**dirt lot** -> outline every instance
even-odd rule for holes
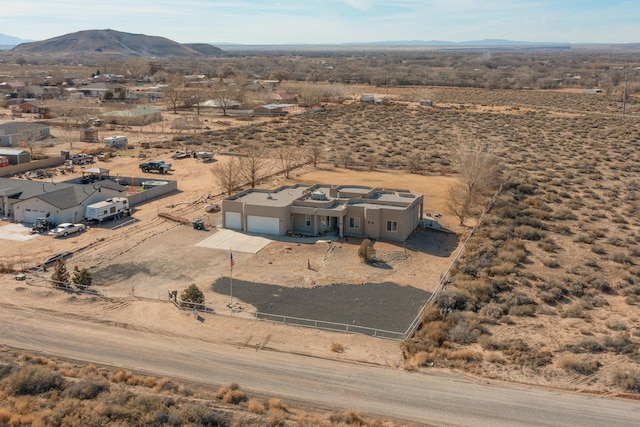
[[[255,310],[326,320],[403,332],[414,317],[450,263],[458,244],[458,236],[436,232],[418,232],[407,245],[378,242],[376,248],[382,264],[371,266],[360,263],[356,253],[361,241],[351,238],[334,242],[330,251],[328,242],[275,241],[256,254],[234,252],[234,302],[242,311],[232,313],[229,307],[229,255],[227,251],[198,247],[194,245],[217,231],[215,226],[220,224],[220,214],[206,214],[203,209],[207,200],[220,202],[221,198],[209,171],[213,164],[190,159],[170,160],[174,166],[170,174],[162,177],[178,180],[179,193],[135,207],[133,217],[140,221],[115,229],[108,228],[118,223],[92,227],[83,234],[59,239],[41,236],[26,242],[11,242],[13,250],[6,254],[5,262],[28,266],[40,263],[57,253],[74,252],[67,262],[68,267],[90,268],[97,286],[109,299],[79,295],[71,296],[48,289],[18,285],[9,274],[3,277],[4,299],[37,307],[54,306],[58,309],[101,320],[115,321],[142,327],[151,327],[236,343],[259,342],[280,350],[396,365],[402,364],[400,345],[395,342],[371,338],[362,335],[347,335],[249,320]],[[428,212],[444,212],[441,195],[452,177],[410,175],[403,172],[357,172],[324,165],[321,169],[306,168],[295,172],[289,181],[281,177],[262,186],[273,187],[287,182],[364,184],[392,188],[407,188],[424,193]],[[205,292],[207,304],[222,315],[205,314],[203,323],[195,321],[190,313],[181,312],[166,301],[169,290],[180,290],[193,282]],[[120,155],[96,165],[109,169],[112,176],[140,176],[138,150],[122,150]],[[209,226],[205,232],[158,217],[160,211],[188,218],[202,217]],[[276,298],[267,290],[262,301],[249,297],[256,289],[267,287],[281,290]],[[171,151],[159,149],[148,152],[149,157],[169,160]],[[322,294],[322,289],[329,289],[332,295],[323,298],[328,304],[309,304]],[[442,226],[455,228],[455,222],[445,214],[440,220]],[[340,354],[330,351],[333,342],[338,342],[347,349]],[[44,280],[29,275],[28,283],[43,285]],[[349,289],[349,299],[333,291]],[[82,150],[85,146],[74,143],[73,150]],[[67,174],[53,179],[65,180],[71,177]],[[355,284],[351,286],[331,286],[340,283]],[[226,156],[217,156],[218,161],[226,161]]]

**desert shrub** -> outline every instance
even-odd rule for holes
[[[611,258],[614,262],[625,265],[632,265],[633,261],[631,257],[625,253],[621,252],[617,252],[613,254]]]
[[[540,240],[537,245],[543,250],[546,252],[553,253],[558,252],[561,248],[551,237],[547,236]]]
[[[488,332],[486,328],[482,326],[474,314],[464,315],[460,314],[456,316],[452,316],[452,320],[456,323],[448,332],[449,340],[455,343],[462,344],[468,344],[475,343],[478,337]]]
[[[459,349],[449,353],[447,357],[450,360],[461,360],[467,362],[474,362],[482,360],[482,355],[472,350],[468,349]]]
[[[636,369],[628,369],[624,370],[620,369],[613,374],[612,380],[613,384],[619,387],[628,392],[640,393],[640,370]]]
[[[566,318],[574,318],[583,319],[589,317],[584,311],[583,305],[574,303],[574,304],[564,308],[561,314],[561,317]]]
[[[439,294],[436,300],[436,304],[439,309],[444,312],[460,311],[468,309],[468,304],[472,304],[471,300],[472,300],[471,296],[466,292],[454,286],[449,286]]]
[[[259,401],[255,399],[249,399],[247,403],[247,410],[252,413],[259,414],[264,414],[266,410],[264,404]]]
[[[224,415],[205,405],[201,404],[190,403],[183,406],[179,412],[179,414],[183,421],[183,422],[175,425],[191,425],[214,426],[225,426],[229,424],[224,420]]]
[[[339,353],[343,353],[344,351],[344,345],[340,344],[341,343],[332,342],[330,347],[332,352]]]
[[[534,369],[546,366],[552,362],[553,357],[551,353],[547,351],[540,351],[530,347],[523,339],[504,340],[498,344],[503,353],[508,357],[511,362],[517,365],[528,367]]]
[[[544,233],[539,229],[533,227],[529,225],[522,225],[515,228],[515,235],[523,239],[533,241],[538,241],[544,237]]]
[[[0,380],[9,375],[11,372],[15,370],[15,366],[10,364],[0,364]]]
[[[509,308],[509,315],[523,317],[535,317],[536,313],[536,304],[527,304],[523,305],[513,306]]]
[[[575,372],[579,374],[586,375],[590,375],[594,373],[602,366],[600,362],[591,359],[587,357],[582,357],[571,354],[559,357],[558,363],[561,368],[566,370]]]
[[[499,364],[505,364],[506,362],[505,358],[503,357],[501,353],[493,351],[491,351],[486,354],[484,358],[488,363]]]
[[[558,263],[557,259],[547,259],[543,261],[543,265],[544,265],[549,268],[555,269],[560,268],[560,264]]]
[[[600,353],[606,351],[606,346],[600,341],[592,337],[588,337],[584,338],[576,344],[568,346],[568,350],[574,353],[580,353],[584,352],[591,353]]]
[[[363,240],[358,250],[358,255],[362,262],[369,263],[373,262],[376,257],[376,251],[374,247],[374,242],[369,239],[363,239]]]
[[[610,319],[606,322],[606,326],[610,329],[616,331],[624,331],[628,329],[627,325],[624,321],[620,320],[616,320]]]
[[[72,383],[64,390],[64,396],[70,397],[75,399],[86,400],[93,399],[101,393],[108,390],[109,388],[108,384],[100,382],[88,381],[81,381]]]
[[[118,369],[112,374],[111,378],[111,381],[115,383],[125,383],[130,379],[132,375],[131,372],[127,371],[123,369]]]
[[[504,315],[508,313],[508,308],[506,304],[502,304],[495,302],[491,302],[484,306],[479,310],[479,314],[484,317],[491,319],[498,320]]]
[[[247,400],[245,393],[241,390],[238,384],[233,383],[228,387],[220,387],[216,393],[216,397],[224,402],[237,405]]]
[[[164,377],[158,380],[157,380],[154,386],[156,390],[161,391],[173,391],[177,390],[178,386],[171,379],[167,377]]]
[[[268,401],[268,407],[270,412],[273,412],[288,413],[289,411],[288,407],[284,403],[281,399],[277,398],[270,398]]]
[[[11,392],[15,395],[35,395],[47,392],[51,390],[61,390],[64,384],[64,380],[59,374],[48,368],[35,365],[37,366],[27,366],[8,375],[5,380]]]
[[[603,345],[610,351],[620,354],[630,354],[634,352],[636,348],[636,346],[629,338],[621,334],[613,336],[606,335],[603,340]]]

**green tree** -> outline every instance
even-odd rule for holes
[[[108,91],[104,93],[103,99],[106,101],[110,101],[114,100],[114,96],[113,92],[109,91]]]
[[[191,284],[190,286],[183,290],[180,295],[180,299],[184,302],[189,302],[202,304],[206,301],[203,292],[195,284]]]
[[[51,277],[51,279],[56,287],[67,287],[70,279],[70,275],[67,269],[66,264],[63,259],[59,258],[56,262],[54,266],[54,271]]]
[[[77,287],[81,289],[86,289],[92,285],[92,276],[90,272],[85,268],[75,271],[72,280]]]
[[[376,255],[376,251],[374,247],[374,242],[369,239],[364,239],[361,244],[358,250],[358,255],[363,262],[369,263],[375,260]]]

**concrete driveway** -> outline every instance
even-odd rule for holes
[[[27,241],[31,239],[35,238],[39,236],[38,234],[30,234],[31,228],[17,223],[14,223],[6,225],[0,227],[0,239],[10,240],[17,241]]]
[[[256,253],[273,241],[263,236],[251,235],[227,229],[219,229],[215,234],[197,243],[195,246],[216,249],[227,250],[231,250],[235,252]]]

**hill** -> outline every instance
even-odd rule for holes
[[[127,33],[108,29],[106,30],[87,30],[60,36],[42,41],[21,44],[10,50],[15,53],[37,55],[75,56],[100,54],[112,57],[181,57],[212,56],[221,55],[223,51],[212,46],[206,50],[193,48],[162,37]]]

